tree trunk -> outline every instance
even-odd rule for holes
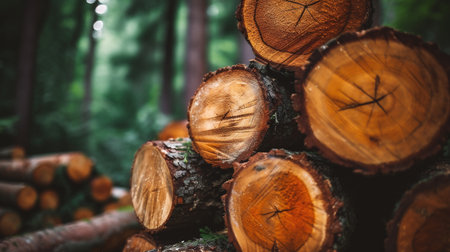
[[[32,105],[32,95],[34,83],[35,71],[35,60],[37,52],[39,30],[43,16],[44,11],[50,1],[47,0],[29,0],[24,3],[25,8],[24,13],[21,42],[19,54],[17,89],[16,112],[18,116],[16,144],[27,149],[29,144],[32,113],[31,111]]]
[[[449,234],[450,220],[450,165],[447,163],[423,177],[404,194],[394,212],[394,216],[387,226],[387,238],[385,242],[385,248],[387,252],[408,251],[425,251],[430,252],[447,251],[450,246]]]
[[[2,180],[14,182],[23,182],[32,183],[38,186],[46,186],[52,183],[56,166],[55,164],[51,162],[41,161],[37,159],[30,158],[26,160],[0,161],[0,176]]]
[[[91,9],[92,17],[92,22],[90,27],[88,52],[86,56],[84,79],[83,86],[84,86],[83,109],[83,121],[86,131],[89,132],[89,123],[91,114],[92,92],[92,79],[94,66],[95,54],[97,42],[95,36],[95,31],[93,27],[98,20],[98,14],[94,11],[98,5],[97,0],[92,6],[92,11]]]
[[[206,12],[206,8],[207,4],[206,0],[187,0],[189,10],[186,53],[185,76],[185,104],[187,106],[190,99],[201,82],[203,76],[206,72],[207,68],[206,47],[207,49],[206,24],[207,19]]]
[[[367,174],[394,172],[407,169],[417,160],[424,159],[439,150],[450,130],[450,89],[449,85],[450,75],[450,57],[439,51],[436,46],[423,42],[417,37],[399,32],[387,27],[371,29],[360,33],[346,34],[319,50],[309,59],[311,63],[307,66],[304,78],[297,87],[298,95],[293,97],[293,105],[301,114],[297,121],[299,129],[307,135],[305,143],[308,147],[317,147],[325,157],[338,164],[353,167],[355,171]]]
[[[312,51],[340,34],[344,32],[360,30],[366,26],[370,20],[371,7],[370,0],[347,0],[343,1],[323,0],[305,2],[277,0],[266,1],[250,0],[242,0],[237,12],[238,27],[249,42],[258,59],[277,68],[282,67],[298,71],[305,64]]]
[[[233,179],[224,184],[228,194],[224,197],[226,212],[226,221],[229,236],[238,251],[341,251],[345,245],[350,234],[351,220],[350,210],[341,197],[336,179],[329,180],[323,175],[328,170],[321,164],[312,161],[312,157],[305,154],[294,154],[281,150],[273,150],[268,153],[259,153],[252,157],[247,163],[239,164],[235,163],[235,172]]]
[[[0,250],[13,252],[24,251],[30,252],[35,251],[91,251],[109,242],[109,238],[130,230],[135,230],[139,225],[133,212],[114,212],[91,219],[89,222],[83,221],[77,222],[61,226],[7,239],[0,242]]]
[[[165,229],[184,229],[188,227],[192,229],[215,224],[214,218],[221,215],[222,208],[220,200],[221,190],[220,185],[230,176],[230,172],[226,172],[219,169],[213,169],[203,161],[191,148],[189,140],[154,141],[145,143],[137,152],[132,166],[131,189],[132,203],[139,220],[145,228],[153,232]]]
[[[127,242],[122,252],[139,252],[152,250],[157,248],[156,242],[146,233],[145,232],[141,232],[141,233],[136,234],[127,239]]]
[[[109,177],[105,176],[100,176],[93,179],[90,184],[90,189],[91,196],[95,201],[99,202],[103,202],[110,198],[112,192],[113,184],[112,180]]]
[[[160,99],[160,106],[161,110],[164,114],[169,115],[173,112],[173,92],[173,71],[174,52],[175,36],[175,20],[176,18],[175,13],[177,9],[177,0],[168,0],[166,8],[166,30],[165,39],[164,54],[163,77],[163,82]]]
[[[205,75],[203,82],[193,97],[188,110],[189,134],[193,142],[194,149],[210,164],[224,168],[229,168],[233,162],[247,160],[255,150],[268,150],[272,148],[278,148],[299,149],[302,145],[302,137],[296,128],[294,111],[290,103],[290,96],[293,91],[293,76],[288,73],[284,74],[272,71],[270,67],[266,67],[253,61],[249,68],[241,65],[219,69],[215,72]]]
[[[58,208],[60,204],[58,203],[60,202],[58,193],[54,190],[50,189],[48,189],[39,193],[39,206],[41,210],[54,210]]]
[[[0,207],[0,238],[6,236],[14,235],[18,233],[21,228],[22,224],[22,220],[19,214],[16,212],[12,210],[5,208]]]
[[[17,184],[2,182],[0,182],[0,205],[7,207],[18,208],[22,210],[30,210],[35,205],[37,198],[37,194],[36,190],[32,187],[22,184]]]

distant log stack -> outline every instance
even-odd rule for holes
[[[134,230],[138,227],[138,223],[133,212],[114,212],[90,219],[92,220],[88,222],[82,221],[36,232],[10,238],[0,242],[0,251],[7,251],[14,252],[25,251],[29,252],[36,251],[69,251],[75,247],[80,251],[92,251],[99,247],[103,247],[110,237],[114,236],[131,229]]]
[[[305,64],[312,51],[343,32],[356,31],[368,26],[370,22],[371,6],[371,1],[365,0],[343,0],[339,1],[331,0],[305,1],[273,0],[264,1],[252,0],[242,0],[236,14],[238,21],[238,27],[250,44],[257,58],[266,63],[278,68],[282,67],[297,71]]]
[[[356,171],[368,174],[392,172],[407,169],[417,160],[424,159],[439,150],[449,131],[450,125],[450,57],[439,51],[436,46],[422,42],[419,38],[387,28],[378,28],[358,33],[345,34],[316,52],[310,59],[311,63],[307,67],[304,79],[297,87],[299,94],[293,97],[294,107],[300,111],[298,122],[299,127],[307,136],[305,143],[309,147],[317,147],[325,157],[338,164],[353,167]]]
[[[131,187],[132,202],[137,216],[139,220],[145,228],[153,232],[166,228],[176,229],[188,227],[196,227],[213,223],[213,219],[223,209],[220,202],[221,189],[220,185],[229,177],[230,173],[219,169],[211,169],[190,147],[191,142],[186,140],[150,141],[141,147],[136,153],[132,168]]]
[[[90,186],[91,192],[91,196],[95,201],[99,202],[103,202],[110,198],[112,191],[113,187],[113,183],[109,177],[105,176],[98,176],[91,181]]]
[[[0,159],[9,160],[21,160],[25,158],[25,151],[22,147],[16,146],[12,147],[6,148],[0,150]]]
[[[193,96],[188,110],[189,132],[195,150],[210,164],[224,168],[230,168],[233,162],[246,160],[257,150],[267,150],[273,147],[296,149],[302,145],[302,138],[295,128],[294,113],[289,100],[291,93],[289,87],[281,85],[272,77],[271,69],[253,61],[250,66],[238,65],[227,67],[205,75],[203,82]],[[288,77],[278,74],[280,78],[292,85]]]
[[[36,190],[32,187],[24,184],[16,184],[12,183],[0,182],[0,205],[2,206],[21,209],[22,210],[29,210],[34,207],[37,200],[37,194]]]
[[[39,193],[39,206],[41,210],[54,210],[58,208],[59,206],[59,196],[57,192],[54,190],[48,189]]]
[[[319,167],[304,154],[290,154],[281,150],[274,150],[268,153],[260,153],[252,157],[249,162],[240,165],[236,164],[236,172],[231,180],[223,186],[228,190],[225,200],[226,208],[226,221],[230,238],[239,251],[330,251],[337,248],[338,244],[345,244],[347,228],[351,224],[346,214],[349,209],[343,210],[341,197],[336,195],[339,191],[334,187],[332,182],[317,171]]]
[[[385,243],[387,252],[425,251],[429,252],[448,251],[450,247],[450,166],[448,163],[445,169],[430,175],[415,185],[408,191],[403,196],[399,203],[394,216],[387,226],[388,235]]]
[[[13,210],[5,208],[0,207],[0,237],[13,235],[18,233],[21,228],[22,224],[22,220],[19,214]]]
[[[54,163],[46,161],[39,161],[35,159],[30,159],[27,160],[0,161],[0,175],[1,179],[13,182],[25,182],[34,184],[38,186],[46,186],[52,183],[54,178],[54,174],[56,167]]]

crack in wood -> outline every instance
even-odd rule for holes
[[[298,8],[293,8],[285,11],[290,11],[300,9],[302,9],[301,13],[295,25],[295,27],[297,27],[304,15],[306,11],[308,12],[311,17],[315,22],[319,23],[317,19],[313,16],[309,9],[311,6],[315,5],[320,2],[320,0],[314,1],[316,2],[309,3],[303,4],[305,3],[300,3],[295,1],[289,0],[284,0],[287,2],[295,4],[301,6]]]
[[[274,211],[269,212],[260,214],[263,215],[263,216],[271,214],[267,219],[268,220],[270,220],[272,217],[277,216],[279,219],[279,214],[283,212],[292,211],[294,208],[280,210],[275,206],[271,206],[276,210]],[[281,223],[281,220],[280,221]]]

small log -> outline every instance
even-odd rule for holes
[[[450,165],[447,164],[443,170],[435,172],[410,188],[402,197],[394,213],[394,218],[387,224],[387,238],[385,242],[385,248],[387,252],[391,252],[412,251],[417,252],[422,251],[433,252],[448,251],[450,247]]]
[[[133,212],[113,212],[93,218],[89,222],[81,221],[52,228],[7,239],[0,242],[0,251],[9,251],[14,252],[25,251],[29,252],[36,251],[92,251],[108,242],[110,238],[123,232],[131,229],[135,230],[139,225]]]
[[[12,183],[0,182],[0,205],[5,206],[18,208],[22,210],[30,210],[35,204],[37,200],[37,194],[36,190],[32,187],[24,184],[16,184]]]
[[[429,157],[440,149],[448,134],[450,127],[450,57],[442,52],[434,45],[422,42],[418,37],[396,31],[390,28],[382,27],[358,33],[345,34],[314,53],[306,69],[304,78],[297,86],[298,95],[292,96],[294,107],[301,113],[297,121],[299,129],[307,135],[305,142],[306,146],[318,148],[323,156],[338,164],[351,167],[357,172],[369,174],[394,172],[407,169],[416,161]]]
[[[58,208],[59,206],[59,197],[58,193],[54,190],[50,189],[48,189],[39,193],[39,205],[41,210],[54,210]]]
[[[307,63],[307,59],[314,50],[336,36],[344,32],[361,30],[370,24],[371,0],[326,0],[308,1],[286,0],[269,0],[265,1],[251,0],[242,0],[236,14],[239,29],[249,42],[257,58],[277,68],[281,67],[299,70],[299,67]]]
[[[13,182],[23,182],[32,183],[38,186],[46,186],[52,183],[54,176],[56,165],[50,162],[37,160],[38,159],[30,159],[26,160],[0,161],[0,176],[3,180],[7,180]]]
[[[73,214],[73,220],[75,221],[82,220],[86,220],[90,219],[95,216],[95,212],[92,208],[88,207],[85,207],[83,206],[76,209]]]
[[[22,222],[20,215],[16,212],[12,210],[5,208],[0,208],[0,237],[13,235],[18,233],[21,228]]]
[[[126,245],[125,246],[122,251],[125,252],[139,252],[152,250],[157,248],[157,244],[156,243],[147,233],[142,232],[137,234],[136,234],[127,239]]]
[[[0,159],[17,160],[21,160],[25,158],[25,151],[22,147],[18,146],[15,146],[6,148],[0,150]]]
[[[48,162],[53,164],[57,166],[62,166],[66,167],[66,172],[70,180],[76,183],[79,183],[89,178],[92,172],[93,161],[83,154],[76,152],[68,153],[46,155],[33,158],[36,162]]]
[[[184,138],[189,137],[187,126],[188,122],[185,120],[181,121],[176,121],[172,122],[167,125],[159,132],[158,136],[158,140],[168,140],[171,138],[175,138],[173,139],[180,138]]]
[[[99,202],[103,202],[107,200],[111,196],[113,187],[113,183],[109,177],[105,176],[100,176],[93,179],[90,184],[90,188],[91,196],[95,201]]]
[[[254,156],[246,163],[234,165],[236,170],[233,179],[224,184],[227,194],[224,198],[226,211],[226,220],[229,238],[233,243],[238,251],[335,251],[341,251],[347,242],[351,227],[348,206],[344,204],[335,180],[329,180],[323,175],[326,168],[317,162],[313,162],[311,157],[304,154],[294,154],[281,150],[273,150],[268,153],[259,153]]]
[[[289,99],[293,91],[291,83],[293,76],[286,73],[277,73],[270,68],[255,62],[251,62],[250,66],[237,65],[220,69],[205,76],[202,83],[192,98],[188,112],[189,128],[189,134],[193,142],[194,149],[210,164],[224,168],[230,168],[233,162],[246,160],[257,150],[266,151],[272,148],[300,149],[303,139],[297,131],[294,119],[295,115]],[[280,79],[279,84],[274,78]],[[285,82],[289,85],[279,85]]]
[[[188,139],[181,140],[155,141],[145,143],[136,153],[132,167],[131,186],[131,192],[132,202],[137,216],[142,225],[152,233],[163,229],[197,228],[203,225],[214,225],[213,219],[223,211],[220,200],[221,191],[220,184],[230,177],[230,172],[219,169],[212,169],[192,150]]]

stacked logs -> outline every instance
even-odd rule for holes
[[[389,251],[446,251],[449,247],[450,210],[449,164],[436,165],[431,158],[439,158],[450,128],[450,57],[431,44],[423,42],[420,38],[385,27],[362,30],[370,24],[371,1],[362,0],[354,1],[242,0],[237,12],[238,26],[252,47],[257,58],[247,66],[241,65],[226,67],[205,75],[203,81],[192,98],[188,110],[188,127],[190,139],[176,139],[146,142],[136,153],[132,168],[131,189],[132,201],[139,221],[154,238],[165,232],[174,234],[180,230],[216,224],[214,216],[223,214],[230,241],[238,251],[383,251],[383,245]],[[131,238],[125,251],[132,251],[132,246],[155,245],[150,239]],[[187,247],[173,248],[156,239],[161,251],[176,251]],[[206,248],[196,243],[190,250],[199,252]],[[221,194],[225,212],[221,212],[219,199]],[[223,251],[219,246],[206,250]],[[386,224],[393,212],[395,217]],[[226,192],[219,190],[222,183]]]
[[[28,232],[48,227],[57,226],[70,221],[88,219],[99,213],[127,207],[132,204],[128,190],[117,188],[113,189],[113,184],[110,178],[100,174],[95,170],[93,161],[82,153],[74,152],[75,153],[51,154],[26,158],[22,154],[19,159],[13,155],[4,155],[5,159],[0,161],[0,237],[8,236],[24,232]],[[0,151],[3,155],[9,152],[7,151]]]

